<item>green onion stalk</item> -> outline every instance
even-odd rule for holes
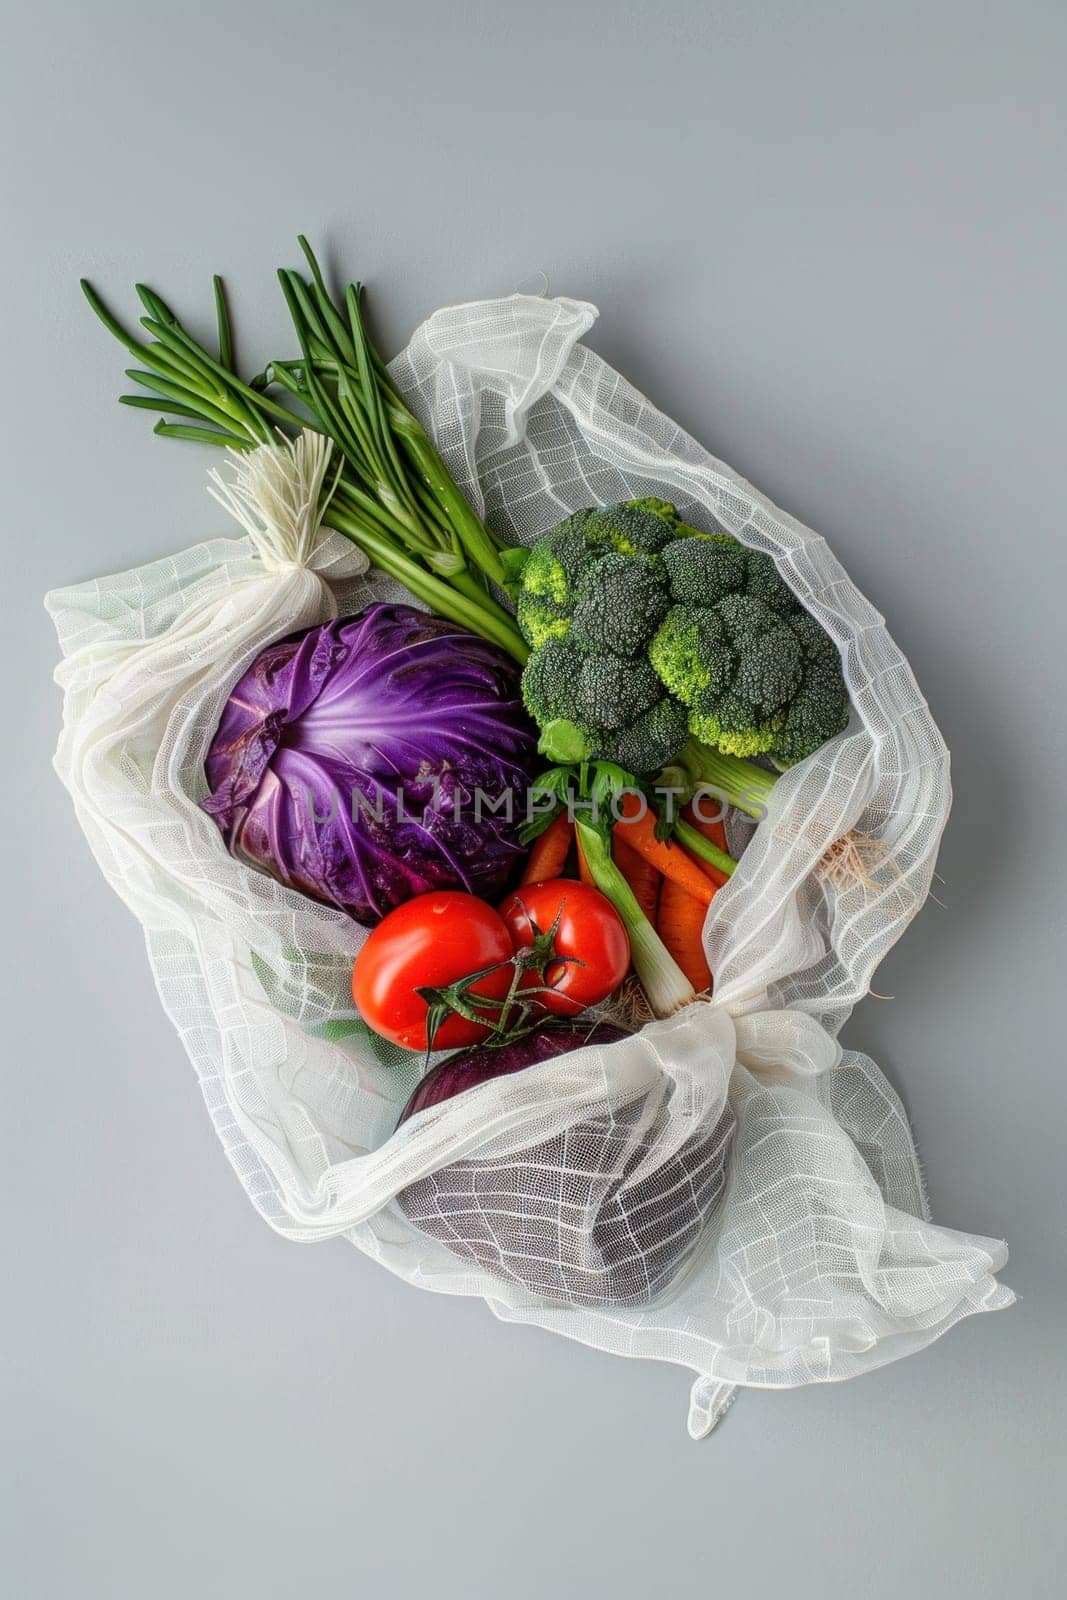
[[[404,402],[368,336],[362,312],[362,286],[349,283],[341,304],[330,296],[314,253],[300,237],[311,278],[285,268],[278,275],[301,351],[297,359],[274,361],[247,383],[236,370],[231,324],[221,279],[213,279],[218,347],[215,355],[191,335],[159,295],[142,284],[135,287],[145,314],[139,321],[148,338],[137,338],[115,317],[86,280],[81,283],[92,310],[139,364],[125,373],[144,393],[120,395],[121,404],[163,413],[154,430],[159,435],[245,452],[309,428],[330,438],[344,462],[324,521],[354,542],[370,560],[438,614],[494,642],[521,664],[529,653],[512,616],[492,591],[503,588],[511,557],[464,498],[428,434]]]
[[[574,830],[592,881],[613,905],[625,927],[630,941],[632,963],[651,1010],[656,1017],[668,1017],[697,998],[694,988],[670,953],[638,902],[628,882],[613,859],[610,843],[603,830],[576,816]]]

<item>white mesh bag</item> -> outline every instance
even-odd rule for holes
[[[337,534],[280,548],[252,538],[216,540],[126,574],[50,594],[47,602],[61,637],[64,726],[55,762],[103,872],[142,924],[157,988],[197,1070],[217,1131],[255,1206],[280,1233],[302,1241],[342,1234],[397,1274],[427,1289],[484,1296],[499,1318],[537,1324],[603,1350],[676,1362],[693,1370],[690,1433],[710,1431],[738,1385],[783,1386],[847,1378],[923,1347],[966,1315],[1012,1302],[995,1277],[1007,1257],[1003,1243],[934,1226],[901,1102],[871,1060],[840,1048],[836,1036],[883,956],[925,899],[950,801],[947,752],[903,656],[825,545],[700,448],[579,342],[596,315],[586,303],[519,295],[438,311],[391,369],[466,494],[499,533],[526,543],[579,507],[653,494],[673,500],[686,519],[772,554],[785,580],[840,645],[855,710],[849,730],[781,778],[734,876],[715,898],[704,934],[715,994],[621,1042],[588,1045],[425,1110],[393,1131],[422,1064],[370,1037],[352,1010],[348,978],[364,933],[340,912],[303,898],[228,856],[205,812],[204,755],[231,685],[270,640],[376,600],[405,598]],[[866,884],[825,872],[819,860],[852,829],[880,843]]]

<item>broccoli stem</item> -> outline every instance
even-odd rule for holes
[[[696,999],[694,988],[668,951],[638,902],[625,878],[613,860],[609,844],[599,829],[575,817],[575,829],[586,864],[596,886],[614,906],[626,928],[630,941],[633,965],[651,1009],[657,1017],[667,1017]]]
[[[766,804],[778,776],[748,760],[718,751],[691,738],[672,764],[663,770],[658,781],[665,786],[677,789],[685,800],[701,789],[714,791],[731,805],[760,821],[766,813]]]
[[[557,718],[542,724],[538,750],[554,763],[562,765],[576,764],[590,759],[592,752],[587,735],[570,719]]]

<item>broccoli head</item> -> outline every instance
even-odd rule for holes
[[[745,757],[765,753],[785,762],[799,760],[842,729],[848,721],[848,699],[836,647],[819,624],[803,609],[768,557],[723,534],[703,534],[683,523],[670,503],[649,498],[575,513],[535,545],[523,569],[517,607],[518,624],[533,652],[522,677],[525,702],[542,728],[541,750],[555,761],[606,759],[637,773],[653,772],[674,758],[690,734],[726,752]]]
[[[613,760],[633,772],[655,772],[675,755],[686,740],[688,714],[681,702],[669,694],[647,660],[633,660],[609,653],[596,655],[583,652],[568,640],[551,637],[532,654],[523,672],[523,696],[541,726],[541,750],[555,762],[577,762],[597,757]]]

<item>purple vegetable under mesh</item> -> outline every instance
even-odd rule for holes
[[[728,1105],[712,1128],[700,1131],[665,1158],[659,1153],[666,1108],[661,1102],[649,1117],[649,1101],[640,1098],[616,1112],[606,1109],[543,1143],[501,1159],[461,1159],[398,1192],[397,1204],[419,1230],[444,1243],[453,1253],[548,1300],[587,1307],[645,1305],[667,1289],[692,1253],[724,1190],[736,1121]],[[459,1092],[475,1092],[481,1082],[586,1044],[607,1043],[624,1036],[621,1030],[602,1024],[592,1028],[546,1029],[500,1051],[470,1050],[439,1063],[418,1088],[400,1121]],[[492,1064],[496,1054],[504,1058],[501,1068]]]
[[[217,821],[229,851],[314,899],[335,905],[371,926],[396,905],[428,890],[455,887],[492,899],[505,889],[524,854],[518,840],[529,780],[537,768],[536,733],[521,704],[518,666],[495,646],[446,621],[405,605],[374,604],[359,614],[293,635],[263,650],[231,692],[204,765],[211,792],[203,807]]]

